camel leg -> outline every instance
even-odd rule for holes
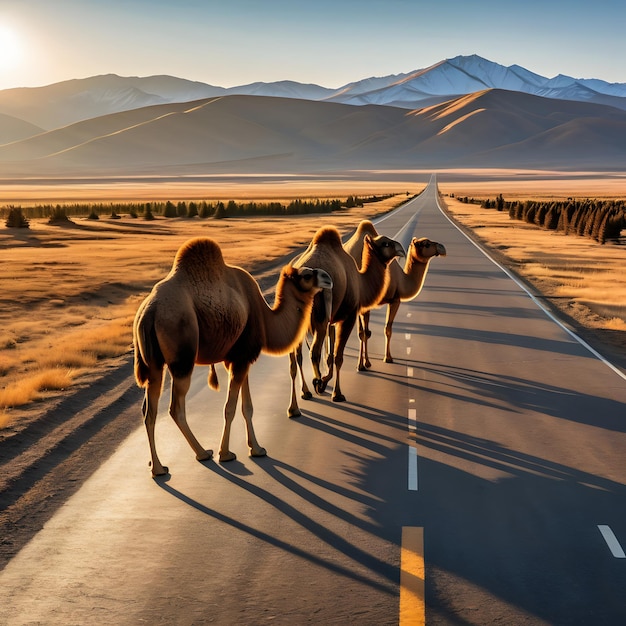
[[[330,331],[331,326],[324,326],[315,330],[310,352],[310,357],[314,375],[313,384],[315,391],[319,394],[323,393],[325,386],[323,382],[320,367],[322,349],[328,332]]]
[[[348,318],[338,325],[339,327],[337,333],[337,339],[334,358],[337,371],[332,397],[332,402],[342,402],[346,400],[345,396],[342,394],[340,386],[340,373],[344,358],[344,351],[351,332],[356,321],[356,316]]]
[[[327,374],[321,378],[317,391],[320,394],[324,392],[328,383],[334,377],[335,351],[335,339],[336,333],[334,323],[328,326],[328,343],[327,368]]]
[[[253,408],[250,391],[248,373],[246,375],[241,388],[242,400],[242,412],[246,423],[247,439],[247,443],[250,450],[250,456],[255,457],[262,457],[267,455],[266,450],[259,445],[254,432],[252,420],[253,414]]]
[[[393,363],[390,347],[390,343],[392,334],[392,325],[400,305],[400,301],[395,301],[388,304],[385,326],[385,353],[384,362]]]
[[[213,450],[207,450],[201,445],[192,432],[187,422],[186,415],[185,398],[191,383],[191,372],[189,375],[182,377],[171,377],[172,381],[172,387],[169,411],[171,416],[177,425],[187,441],[196,454],[196,459],[200,461],[211,459],[213,455]]]
[[[290,365],[291,387],[291,398],[287,413],[289,418],[293,418],[301,416],[302,414],[299,408],[296,395],[296,380],[298,369],[296,350],[289,353]]]
[[[232,364],[229,368],[229,385],[227,397],[224,407],[224,424],[219,453],[219,461],[224,462],[236,459],[236,454],[229,450],[229,443],[231,427],[236,410],[239,393],[245,377],[247,374],[247,370],[243,373],[234,371]]]
[[[162,465],[159,459],[156,451],[155,436],[155,426],[158,408],[159,399],[161,394],[163,372],[161,369],[157,374],[151,374],[146,384],[144,400],[142,406],[142,412],[147,433],[151,456],[151,471],[153,476],[164,475],[168,473],[168,467]]]
[[[303,359],[302,342],[296,347],[296,360],[301,379],[302,388],[301,395],[302,399],[312,399],[312,394],[307,385],[304,374],[303,369]]]
[[[371,336],[371,332],[369,328],[370,311],[367,311],[358,317],[358,330],[360,342],[360,347],[358,367],[358,371],[365,371],[371,367],[371,364],[368,353],[368,340]]]

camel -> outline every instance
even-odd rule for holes
[[[264,298],[255,279],[244,269],[225,264],[219,244],[208,238],[197,238],[189,241],[178,250],[170,273],[157,284],[139,307],[134,322],[135,377],[138,385],[146,389],[142,409],[149,442],[153,476],[168,474],[168,468],[162,464],[157,455],[154,434],[159,399],[162,389],[164,365],[169,369],[172,384],[169,412],[200,461],[211,459],[213,452],[202,447],[186,422],[185,397],[190,385],[194,364],[210,365],[208,385],[216,389],[218,385],[214,364],[223,362],[229,374],[229,387],[224,409],[224,425],[219,454],[219,462],[234,460],[236,456],[229,448],[230,431],[240,391],[242,395],[242,412],[246,423],[247,441],[251,456],[266,456],[266,450],[257,443],[252,424],[252,406],[248,378],[249,368],[262,351],[274,355],[285,354],[301,341],[308,328],[314,297],[320,290],[332,288],[332,280],[326,271],[305,266],[294,267],[287,265],[282,270],[276,287],[274,304],[271,308]]]
[[[326,226],[317,231],[306,251],[292,262],[295,267],[312,264],[325,270],[330,274],[333,284],[332,292],[326,289],[314,298],[310,329],[313,335],[310,352],[314,375],[313,385],[316,393],[322,394],[333,375],[333,367],[337,372],[331,401],[340,402],[347,400],[341,391],[340,375],[345,347],[358,315],[363,308],[368,308],[378,301],[385,290],[389,279],[388,266],[394,258],[406,255],[399,243],[383,235],[365,236],[361,263],[362,269],[358,268],[353,258],[344,250],[339,232],[333,226]],[[290,372],[292,381],[291,400],[288,410],[288,417],[296,417],[301,415],[296,396],[295,381],[299,368],[302,381],[302,397],[308,399],[312,397],[302,373],[302,342],[290,354]],[[330,345],[327,359],[328,373],[322,377],[320,369],[321,352],[327,333]]]
[[[422,289],[431,259],[437,256],[446,256],[446,250],[444,245],[425,238],[415,238],[411,241],[409,252],[406,256],[404,270],[398,262],[390,264],[389,271],[390,279],[386,290],[375,306],[388,305],[385,327],[385,353],[384,362],[393,363],[390,347],[393,323],[401,302],[409,301],[418,296]],[[372,222],[368,220],[363,220],[353,235],[344,245],[346,249],[357,262],[361,257],[365,236],[373,237],[378,234]],[[359,328],[360,348],[358,366],[358,371],[363,371],[371,367],[367,349],[367,342],[371,334],[369,327],[370,310],[365,310],[359,317]]]

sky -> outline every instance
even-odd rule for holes
[[[459,55],[475,54],[505,66],[516,64],[547,78],[562,74],[579,78],[597,78],[610,82],[626,83],[626,3],[622,0],[571,1],[535,0],[428,0],[123,0],[0,0],[0,89],[41,86],[72,79],[112,73],[122,76],[147,76],[165,74],[224,87],[287,80],[336,88],[364,78],[412,72]]]

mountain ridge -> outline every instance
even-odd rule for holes
[[[335,170],[521,166],[542,169],[567,169],[575,166],[599,170],[626,170],[626,111],[600,104],[550,99],[508,90],[487,89],[413,111],[382,105],[355,106],[336,102],[247,95],[226,95],[183,103],[160,104],[86,120],[0,147],[0,171],[3,176],[72,176],[198,174],[227,171],[235,173],[317,172]]]
[[[258,82],[227,88],[165,75],[142,77],[123,77],[111,74],[64,81],[46,86],[0,90],[0,112],[49,131],[79,121],[109,114],[154,105],[198,100],[203,98],[230,95],[259,95],[334,102],[359,106],[370,104],[393,106],[410,110],[425,107],[488,88],[511,90],[549,98],[605,104],[626,110],[626,83],[610,83],[597,79],[576,79],[559,74],[552,78],[545,78],[518,65],[504,66],[473,54],[443,60],[430,66],[407,73],[357,80],[336,89],[284,80],[271,83]],[[0,134],[0,144],[7,143],[6,136]]]

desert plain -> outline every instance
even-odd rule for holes
[[[31,219],[29,229],[10,229],[0,223],[0,282],[0,440],[18,432],[24,425],[45,415],[61,397],[96,381],[101,376],[131,359],[132,323],[137,306],[156,282],[168,273],[177,250],[189,237],[212,236],[222,247],[226,262],[243,267],[257,277],[270,302],[279,267],[306,245],[320,225],[333,224],[346,236],[361,220],[383,214],[426,187],[430,172],[394,172],[356,175],[298,178],[252,176],[195,180],[87,180],[64,185],[63,181],[0,183],[0,206],[90,202],[140,202],[160,200],[257,201],[392,195],[389,199],[332,214],[244,219],[159,218],[153,221],[122,215],[119,220],[73,218],[69,225],[49,225],[46,219]],[[494,198],[501,193],[505,199],[626,198],[626,181],[621,174],[484,171],[438,172],[439,191],[450,215],[485,246],[496,259],[526,280],[549,306],[584,335],[586,340],[624,369],[626,359],[626,239],[601,245],[587,238],[559,234],[510,219],[507,213],[459,202],[456,197]]]

